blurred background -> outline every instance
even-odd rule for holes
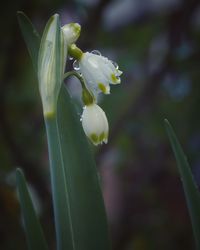
[[[121,84],[111,88],[112,95],[101,97],[100,104],[106,112],[110,125],[109,144],[93,149],[100,174],[112,240],[113,250],[183,250],[194,249],[194,242],[181,182],[179,178],[175,161],[164,127],[163,121],[166,117],[173,125],[187,155],[198,185],[200,185],[200,121],[199,117],[200,93],[200,4],[198,0],[73,0],[31,0],[7,1],[1,4],[0,24],[1,28],[0,53],[0,241],[0,250],[27,249],[21,221],[19,204],[16,196],[15,179],[15,168],[21,166],[27,178],[33,199],[51,249],[55,249],[54,227],[48,164],[47,146],[37,81],[30,59],[17,22],[16,11],[21,10],[27,14],[41,34],[45,24],[51,15],[59,12],[63,25],[69,22],[81,23],[82,32],[77,45],[85,51],[98,50],[104,55],[117,62],[123,72]],[[76,101],[79,85],[74,79],[69,79],[66,84]]]

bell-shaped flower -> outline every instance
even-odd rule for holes
[[[121,81],[120,76],[123,72],[118,69],[118,65],[107,58],[100,55],[99,51],[94,51],[90,53],[89,52],[83,53],[80,59],[79,60],[79,69],[82,74],[82,77],[85,79],[87,87],[96,97],[101,91],[105,94],[109,94],[110,92],[110,88],[109,84],[119,84]]]
[[[81,30],[81,26],[77,23],[71,23],[67,24],[62,27],[62,31],[64,35],[65,43],[66,41],[67,45],[69,45],[76,42],[80,35]]]
[[[83,129],[86,135],[94,145],[102,144],[103,142],[106,143],[107,143],[108,137],[108,131],[109,131],[107,118],[104,111],[96,104],[93,103],[93,104],[88,105],[83,108],[83,113],[81,118]]]

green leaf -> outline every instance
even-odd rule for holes
[[[49,117],[45,118],[46,124],[50,159],[53,197],[58,245],[58,250],[63,250],[67,249],[72,250],[106,250],[110,249],[110,244],[109,240],[107,223],[104,205],[97,172],[95,164],[89,148],[88,142],[83,132],[78,114],[76,113],[75,108],[67,91],[64,86],[62,86],[58,100],[57,117]]]
[[[17,11],[17,16],[20,27],[30,55],[32,59],[33,65],[36,72],[37,72],[38,64],[38,56],[40,41],[40,37],[37,31],[29,19],[23,12],[19,11],[18,13]]]
[[[106,250],[110,249],[107,222],[105,211],[104,204],[97,171],[93,156],[89,148],[88,142],[80,122],[80,117],[75,110],[74,106],[68,93],[64,86],[63,86],[61,90],[58,102],[58,125],[60,141],[64,164],[64,168],[66,179],[66,183],[68,192],[69,206],[70,211],[69,212],[71,219],[75,249],[82,250]]]
[[[200,248],[200,195],[198,189],[196,185],[189,165],[183,151],[173,130],[168,120],[165,120],[165,125],[168,136],[170,140],[171,145],[176,158],[177,163],[179,172],[181,177],[185,194],[188,208],[191,220],[197,248],[199,250]]]
[[[23,218],[25,230],[28,246],[30,250],[48,250],[47,245],[39,222],[36,214],[34,210],[32,202],[29,194],[24,175],[20,169],[16,169],[16,175],[17,185],[19,196],[20,202]]]

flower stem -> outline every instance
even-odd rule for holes
[[[64,74],[64,79],[70,76],[74,76],[80,81],[82,88],[82,100],[85,105],[87,105],[87,106],[92,104],[95,103],[95,98],[91,92],[87,89],[85,82],[83,78],[78,72],[74,71],[70,71]]]
[[[69,55],[76,59],[76,60],[80,60],[83,54],[82,50],[75,45],[76,44],[72,44],[68,46],[68,51]]]

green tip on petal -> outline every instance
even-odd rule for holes
[[[108,141],[108,133],[103,133],[100,135],[101,141],[103,141],[106,145]]]
[[[109,88],[105,88],[107,87],[102,83],[98,83],[98,85],[99,89],[103,92],[102,93],[106,94],[110,94],[110,92]]]
[[[99,141],[103,141],[105,136],[104,132],[102,133],[101,133],[99,137]]]
[[[111,74],[111,77],[112,83],[117,84],[119,84],[121,82],[119,76],[118,78],[115,74]]]
[[[98,144],[102,144],[104,142],[106,144],[108,140],[108,134],[103,132],[98,136],[98,135],[94,133],[89,136],[89,138],[94,145],[97,146]]]
[[[90,139],[94,145],[98,145],[99,140],[97,135],[93,133],[94,134],[91,134],[89,138],[90,138]]]

